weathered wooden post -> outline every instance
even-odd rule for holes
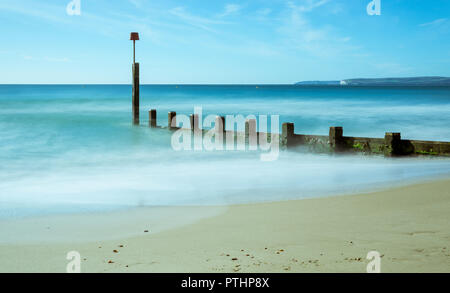
[[[139,63],[135,63],[135,41],[140,39],[139,38],[139,34],[135,32],[132,32],[129,39],[133,41],[133,55],[132,76],[132,104],[133,124],[135,125],[139,125],[139,84],[140,80],[139,73]]]
[[[247,119],[245,123],[245,137],[248,143],[249,147],[250,150],[254,150],[257,149],[258,139],[257,127],[257,123],[256,119]]]
[[[215,123],[215,128],[214,126],[215,134],[215,140],[217,148],[217,150],[222,150],[223,148],[224,143],[226,142],[226,137],[225,139],[226,134],[226,130],[225,117],[223,116],[216,116]],[[221,141],[222,145],[218,145]]]
[[[176,116],[176,112],[169,112],[168,115],[168,126],[169,130],[171,130],[175,129],[177,125]]]
[[[153,128],[156,128],[157,126],[157,111],[154,109],[153,109],[149,111],[149,126]]]
[[[132,106],[133,120],[133,124],[138,125],[139,125],[140,121],[139,120],[139,91],[139,63],[135,63],[132,68],[133,74],[132,98]]]
[[[293,145],[294,133],[294,123],[283,123],[282,126],[282,145],[289,147]]]
[[[388,157],[392,157],[394,156],[401,155],[401,133],[386,133],[385,136],[385,142],[384,155]]]
[[[345,150],[345,143],[343,137],[343,127],[330,127],[329,136],[329,141],[331,150],[335,152],[341,152]]]
[[[222,133],[226,132],[225,117],[221,116],[217,116],[215,122],[215,129],[217,133]]]
[[[190,120],[191,130],[194,131],[199,130],[199,118],[198,114],[191,114],[190,116]]]

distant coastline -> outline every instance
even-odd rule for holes
[[[409,78],[364,78],[348,79],[336,81],[304,81],[296,83],[294,85],[303,86],[309,86],[313,85],[324,86],[450,86],[450,77],[411,77]]]

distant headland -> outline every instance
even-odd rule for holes
[[[365,78],[349,79],[337,81],[304,81],[296,83],[295,85],[303,86],[307,85],[334,86],[450,86],[450,77],[411,77],[409,78]]]

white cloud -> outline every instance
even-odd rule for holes
[[[7,12],[16,13],[28,16],[42,19],[47,21],[63,23],[70,23],[71,18],[66,15],[67,14],[60,13],[61,11],[60,7],[39,3],[33,2],[35,3],[21,4],[17,4],[17,2],[0,2],[0,10],[9,11]]]
[[[45,57],[44,59],[45,61],[54,62],[70,62],[71,60],[69,58],[65,57],[60,58],[50,57]]]
[[[336,28],[322,23],[318,26],[313,25],[309,19],[308,14],[312,13],[318,8],[326,5],[331,0],[303,0],[298,2],[290,1],[287,2],[287,15],[284,25],[278,30],[285,38],[286,45],[296,50],[300,50],[317,57],[336,57],[347,52],[355,53],[360,47],[349,44],[351,39],[349,36],[340,36]]]
[[[220,16],[220,17],[224,17],[238,13],[242,8],[240,5],[236,4],[229,4],[225,5],[224,11]]]
[[[256,13],[261,16],[267,16],[272,13],[272,9],[268,8],[265,8],[258,10]]]
[[[0,0],[0,9],[12,13],[19,14],[35,18],[47,22],[58,23],[71,26],[71,29],[80,29],[99,34],[112,38],[122,38],[128,35],[130,30],[138,30],[145,35],[146,39],[156,43],[160,43],[158,32],[153,29],[153,21],[146,18],[135,17],[132,19],[122,12],[116,14],[112,11],[102,14],[96,14],[83,11],[82,15],[78,17],[70,17],[65,13],[64,6],[58,5],[51,5],[36,1],[30,2],[26,5],[17,3],[18,1],[3,2]],[[145,2],[147,0],[129,0],[134,2],[138,5]],[[167,10],[157,12],[163,15],[167,15]]]
[[[41,57],[34,57],[30,55],[26,55],[22,57],[24,58],[23,59],[27,61],[39,61],[56,62],[62,62],[66,63],[67,62],[71,62],[70,58],[64,57],[59,58],[55,57],[47,57],[47,56],[43,58]]]
[[[431,22],[421,24],[418,26],[422,27],[435,26],[440,25],[446,23],[448,19],[446,18],[439,18],[441,19],[437,19]]]
[[[144,3],[144,0],[129,0],[129,2],[137,8],[142,8]]]
[[[330,0],[302,0],[300,5],[297,6],[297,9],[302,12],[309,12],[313,10],[330,2]],[[296,5],[292,2],[290,2],[290,5]]]
[[[200,28],[204,30],[212,32],[217,32],[212,27],[212,25],[222,24],[226,24],[226,22],[221,21],[211,18],[202,17],[194,15],[186,11],[187,10],[183,7],[177,7],[170,10],[169,13],[179,18],[179,19],[192,26]]]

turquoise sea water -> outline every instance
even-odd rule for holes
[[[401,132],[404,138],[414,139],[450,141],[450,88],[400,87],[396,88],[259,86],[141,86],[141,127],[131,127],[131,87],[123,85],[66,85],[50,86],[0,85],[0,218],[7,218],[41,214],[106,210],[139,206],[198,204],[223,204],[291,199],[367,191],[392,185],[418,181],[438,175],[446,176],[450,175],[450,160],[420,158],[393,160],[376,157],[346,156],[340,157],[295,153],[282,153],[276,162],[260,162],[258,154],[250,152],[175,152],[170,148],[170,132],[150,130],[146,127],[149,108],[158,109],[158,124],[167,126],[167,111],[175,111],[179,114],[191,114],[195,106],[202,106],[204,114],[280,115],[280,122],[294,122],[298,133],[327,135],[329,126],[343,126],[345,135],[354,136],[383,137],[386,131]]]

